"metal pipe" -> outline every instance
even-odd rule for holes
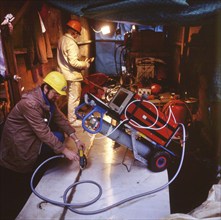
[[[98,132],[110,138],[115,141],[121,145],[123,145],[131,150],[133,150],[132,138],[130,135],[123,131],[118,128],[113,132],[112,132],[115,128],[114,126],[107,122],[108,121],[103,120],[103,122],[101,130]],[[135,145],[138,155],[139,155],[147,159],[147,158],[151,152],[151,151],[150,147],[141,142],[137,140],[136,141]]]

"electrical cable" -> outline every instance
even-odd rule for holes
[[[155,121],[152,125],[148,126],[142,126],[138,124],[138,123],[133,120],[130,121],[132,121],[136,124],[138,125],[134,125],[132,126],[146,129],[151,129],[151,127],[152,127],[157,123],[159,116],[159,112],[157,108],[154,104],[149,101],[145,100],[142,101],[145,102],[146,102],[150,104],[155,108],[157,116]],[[136,102],[138,102],[141,100],[135,100],[133,101],[128,105],[127,106],[125,109],[124,114],[126,119],[128,120],[127,114],[127,110],[129,107],[131,105]]]
[[[125,122],[129,120],[129,125],[130,124],[135,127],[138,128],[154,130],[160,130],[167,126],[170,120],[171,116],[173,116],[174,122],[177,124],[175,117],[172,111],[171,106],[168,106],[169,112],[168,118],[166,122],[163,126],[157,128],[153,128],[154,125],[158,122],[159,116],[159,111],[155,105],[151,102],[146,100],[143,100],[143,101],[152,105],[156,111],[156,116],[157,114],[155,121],[152,125],[148,126],[143,126],[131,119],[130,120],[128,119],[127,115],[127,111],[130,105],[131,105],[136,102],[138,102],[141,100],[134,100],[128,105],[127,106],[124,111],[125,119],[118,124],[109,134],[109,132],[105,135],[99,138],[94,138],[97,139],[102,139],[109,136],[113,133]],[[88,135],[91,137],[89,134]]]
[[[52,200],[43,196],[37,192],[33,186],[33,184],[34,178],[36,174],[43,165],[51,160],[58,158],[64,158],[64,155],[62,155],[54,156],[46,160],[36,168],[31,178],[30,185],[33,193],[38,197],[45,201],[55,205],[68,208],[71,211],[78,214],[85,215],[92,215],[107,211],[113,208],[130,201],[136,199],[149,195],[156,193],[164,189],[170,185],[175,179],[178,175],[182,167],[183,162],[185,153],[185,138],[186,136],[185,129],[184,125],[180,123],[181,128],[182,126],[183,132],[183,140],[181,144],[182,146],[182,152],[180,162],[177,170],[175,174],[171,180],[165,184],[155,189],[129,197],[111,205],[104,208],[93,211],[80,211],[75,209],[78,208],[82,208],[90,205],[94,203],[101,197],[102,193],[102,188],[99,184],[94,181],[89,180],[76,182],[70,185],[65,191],[63,195],[63,201],[65,202],[60,202]],[[95,185],[98,187],[99,191],[98,195],[95,198],[88,202],[82,203],[67,203],[67,195],[69,191],[69,190],[78,185],[84,183],[90,183]]]
[[[154,130],[159,130],[164,128],[165,127],[166,127],[170,120],[171,115],[173,115],[173,118],[176,118],[175,117],[172,112],[171,108],[169,105],[169,110],[170,110],[168,118],[166,123],[162,127],[156,128],[152,128],[157,122],[159,117],[159,113],[158,110],[155,105],[152,103],[148,101],[145,102],[148,102],[154,106],[154,108],[156,108],[157,116],[155,121],[152,125],[148,126],[142,126],[138,124],[138,123],[133,120],[130,120],[137,124],[134,124],[130,122],[128,122],[134,126],[134,127],[139,128]],[[107,132],[107,134],[100,137],[96,137],[93,139],[97,139],[96,140],[105,138],[109,136],[117,130],[121,125],[127,121],[128,121],[128,117],[126,116],[126,112],[130,104],[133,104],[131,103],[130,103],[125,110],[125,118],[127,119],[125,119],[118,124],[114,129],[109,132]],[[88,133],[88,136],[92,137],[93,136]],[[138,100],[134,100],[133,102],[140,101]],[[178,124],[175,119],[174,119],[175,123],[177,123]]]
[[[90,183],[95,185],[97,186],[99,190],[99,194],[92,200],[88,202],[84,203],[80,203],[76,204],[72,203],[66,203],[66,201],[62,202],[58,202],[54,200],[49,199],[43,196],[36,191],[33,185],[34,181],[34,178],[36,174],[44,164],[48,163],[51,160],[58,158],[63,158],[66,156],[62,155],[57,155],[49,158],[42,162],[36,169],[32,175],[30,182],[30,186],[32,191],[35,195],[43,200],[55,205],[63,207],[67,207],[72,206],[76,208],[85,207],[95,202],[101,197],[102,193],[102,189],[100,185],[93,181],[87,180],[88,181],[84,181],[76,182],[70,185],[65,191],[63,195],[64,198],[66,198],[66,196],[69,190],[74,187],[80,184],[86,183]]]
[[[173,118],[175,118],[172,111],[171,106],[168,106],[169,110],[169,113],[168,118],[165,124],[162,126],[158,128],[153,128],[153,127],[158,121],[159,115],[159,111],[155,105],[151,102],[146,100],[143,101],[150,104],[155,108],[156,112],[156,116],[157,115],[155,122],[152,125],[148,126],[142,126],[138,123],[133,120],[129,120],[132,121],[130,122],[128,122],[134,126],[134,127],[138,128],[154,130],[160,130],[167,126],[167,125],[169,122],[172,114],[173,116]],[[137,102],[141,100],[135,100],[131,102],[125,109],[125,114],[124,114],[126,118],[127,119],[128,119],[127,114],[127,110],[131,104],[134,104],[132,103]],[[175,119],[174,120],[174,121],[177,125],[178,124]],[[130,123],[132,122],[133,122],[134,123]]]
[[[193,120],[193,116],[191,111],[189,107],[186,103],[185,101],[177,100],[172,100],[170,101],[163,106],[162,112],[166,114],[167,113],[167,109],[170,107],[171,109],[171,106],[175,106],[181,104],[179,105],[184,105],[188,111],[189,115],[190,122],[191,121]]]

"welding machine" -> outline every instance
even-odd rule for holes
[[[121,145],[123,145],[132,151],[134,155],[134,158],[145,164],[152,172],[159,172],[165,170],[168,166],[171,156],[176,156],[173,151],[169,150],[168,146],[172,139],[180,128],[180,125],[176,121],[172,114],[166,115],[159,111],[155,105],[143,97],[142,98],[137,94],[122,87],[121,87],[110,101],[109,103],[105,103],[92,94],[89,93],[85,94],[84,101],[81,105],[76,108],[76,114],[79,119],[82,119],[82,127],[88,132],[93,134],[100,133],[110,138]],[[118,124],[115,126],[104,119],[105,114],[115,120]],[[89,111],[85,112],[85,105]]]

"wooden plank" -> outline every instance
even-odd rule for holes
[[[26,1],[22,7],[15,16],[15,18],[13,22],[13,24],[15,27],[20,20],[24,14],[30,6],[32,2],[32,0],[26,0]]]

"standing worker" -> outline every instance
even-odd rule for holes
[[[79,105],[80,101],[81,93],[82,89],[81,87],[81,83],[83,79],[82,70],[87,70],[90,66],[90,59],[87,58],[82,62],[77,40],[81,32],[81,25],[79,21],[75,20],[69,20],[66,25],[67,27],[66,33],[60,38],[58,43],[57,52],[58,71],[63,73],[68,83],[68,91],[67,89],[68,97],[68,119],[72,126],[76,127],[81,126],[81,121],[76,118],[75,112],[75,108]]]
[[[0,145],[0,191],[1,198],[0,219],[13,219],[17,213],[23,206],[31,192],[29,184],[32,173],[37,166],[40,159],[44,160],[55,154],[64,154],[64,156],[70,160],[79,160],[79,156],[74,150],[67,147],[64,141],[64,133],[73,139],[78,149],[85,148],[84,143],[75,135],[75,130],[70,124],[65,116],[58,108],[55,101],[62,95],[66,95],[67,82],[62,74],[56,71],[51,71],[43,80],[43,84],[32,90],[24,94],[19,102],[15,106],[8,115],[3,128]],[[60,131],[53,131],[50,126],[52,122]]]

